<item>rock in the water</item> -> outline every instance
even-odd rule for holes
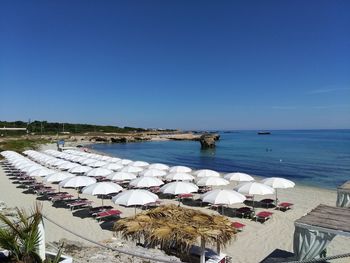
[[[128,141],[129,140],[125,137],[112,137],[111,140],[112,143],[127,143]]]
[[[220,136],[216,134],[204,134],[200,137],[200,141],[202,149],[213,148],[215,148],[216,145],[215,144],[216,141],[220,139],[219,138]]]

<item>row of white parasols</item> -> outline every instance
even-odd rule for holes
[[[18,154],[14,153],[11,154],[1,153],[8,159],[18,168],[26,171],[31,176],[45,176],[44,182],[60,182],[59,186],[77,188],[83,187],[82,192],[87,194],[96,195],[106,195],[122,191],[122,187],[115,183],[107,182],[103,182],[97,183],[95,178],[87,176],[72,176],[72,174],[65,172],[59,172],[44,168],[40,169],[34,169],[27,165],[37,165],[26,158]],[[276,191],[274,189],[294,187],[294,183],[288,180],[281,178],[266,178],[261,183],[253,182],[245,182],[235,187],[236,191],[220,189],[213,190],[201,196],[202,201],[214,204],[227,205],[243,202],[247,198],[243,195],[261,195],[272,194]],[[142,205],[159,200],[158,196],[146,190],[135,189],[122,192],[111,199],[114,203],[127,206],[136,205]],[[160,191],[166,194],[178,195],[183,194],[198,192],[198,186],[192,183],[180,181],[166,184],[160,188]],[[163,182],[157,178],[151,177],[139,177],[129,183],[135,187],[149,187],[163,184]],[[225,179],[212,177],[205,177],[196,182],[198,183],[202,180],[204,185],[210,184],[215,185],[224,185],[219,182]],[[228,175],[232,178],[238,179],[237,181],[251,180],[249,175],[238,173]],[[209,182],[214,180],[218,183]],[[277,199],[277,190],[276,192],[276,201]]]

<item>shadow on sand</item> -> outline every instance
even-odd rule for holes
[[[294,255],[292,252],[287,251],[279,249],[276,249],[264,259],[259,263],[269,263],[286,262],[293,261],[295,260]]]
[[[115,219],[114,217],[114,219],[110,219],[110,220],[103,221],[100,223],[100,227],[104,230],[114,231],[113,230],[114,223],[119,219]]]
[[[87,209],[79,209],[72,212],[72,214],[73,216],[78,217],[83,219],[88,218],[92,218],[89,213],[89,210]]]
[[[207,203],[203,203],[200,199],[195,199],[187,198],[182,200],[181,199],[181,203],[184,205],[194,207],[205,207],[205,204]]]
[[[49,200],[46,196],[42,195],[40,197],[39,195],[36,199],[36,200],[43,201],[49,201]]]

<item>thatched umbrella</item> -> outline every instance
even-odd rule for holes
[[[209,215],[197,210],[180,207],[173,205],[167,206],[163,206],[141,213],[136,216],[118,220],[113,227],[116,232],[120,232],[125,239],[140,240],[141,237],[148,241],[150,245],[154,246],[159,245],[165,249],[178,248],[182,254],[188,253],[190,248],[200,240],[202,250],[200,263],[205,261],[205,245],[207,242],[217,246],[218,252],[220,254],[220,247],[224,246],[229,243],[236,234],[236,230],[231,226],[231,222],[226,217],[215,215]]]

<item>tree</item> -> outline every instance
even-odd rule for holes
[[[32,210],[29,216],[24,210],[16,209],[18,219],[20,220],[18,222],[14,222],[4,215],[0,213],[0,222],[6,226],[0,229],[0,247],[1,247],[9,251],[10,253],[11,260],[15,262],[32,263],[41,263],[42,261],[40,257],[37,252],[38,250],[40,239],[40,235],[38,227],[42,219],[41,206],[37,204]]]

